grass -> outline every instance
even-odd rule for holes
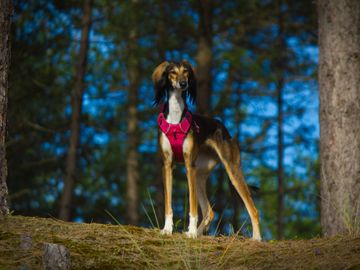
[[[55,243],[62,244],[69,248],[72,262],[72,269],[327,269],[360,269],[360,237],[340,236],[332,238],[317,238],[309,240],[295,240],[264,242],[255,242],[249,239],[245,239],[237,235],[216,237],[204,236],[197,239],[188,239],[182,234],[175,234],[171,236],[161,236],[158,229],[148,229],[131,226],[95,224],[84,224],[63,222],[55,219],[15,216],[9,216],[0,222],[0,269],[42,269],[42,263],[43,243]],[[25,236],[31,236],[33,246],[29,249],[22,249],[20,245],[21,239]]]

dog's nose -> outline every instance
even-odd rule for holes
[[[183,80],[179,82],[181,88],[186,88],[187,86],[187,82],[184,80]]]

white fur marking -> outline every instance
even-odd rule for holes
[[[253,233],[252,240],[259,241],[263,240],[262,239],[261,236],[259,232],[255,233]]]
[[[161,234],[169,235],[172,234],[173,228],[173,216],[172,214],[170,215],[166,215],[165,218],[165,223],[164,227],[161,231]]]
[[[196,238],[197,236],[197,230],[198,216],[192,216],[190,213],[190,218],[188,230],[186,233],[186,235],[190,238]]]
[[[182,90],[180,89],[175,89],[172,91],[170,91],[169,104],[169,113],[166,119],[168,123],[172,124],[176,124],[180,122],[183,111],[185,107],[185,105],[182,96]]]

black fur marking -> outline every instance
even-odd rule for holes
[[[182,64],[185,68],[186,67],[189,73],[188,84],[188,88],[186,92],[186,97],[188,97],[191,104],[192,104],[196,103],[197,89],[197,83],[196,78],[194,72],[190,63],[186,61],[182,61],[181,65]]]

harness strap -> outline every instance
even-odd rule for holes
[[[181,131],[187,134],[191,127],[193,121],[192,116],[192,115],[187,109],[183,120],[180,123],[176,124],[171,124],[167,122],[165,117],[163,113],[159,113],[157,121],[160,128],[165,134],[168,134],[169,131],[171,126],[174,126],[179,125]],[[198,127],[196,124],[196,129],[198,129]]]
[[[194,122],[194,127],[196,132],[199,133],[199,126],[195,122],[190,111],[185,108],[185,116],[181,122],[177,124],[172,124],[167,122],[163,112],[159,114],[157,119],[158,125],[162,132],[166,135],[170,142],[174,157],[175,160],[179,162],[183,162],[183,153],[182,146],[185,138],[191,128]]]

